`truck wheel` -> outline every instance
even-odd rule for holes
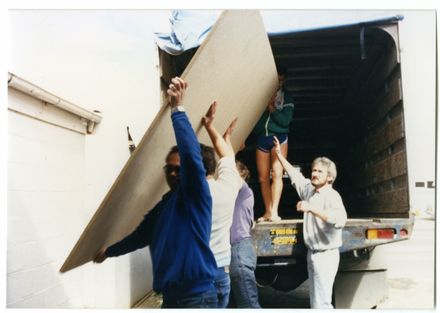
[[[304,264],[298,264],[294,266],[285,266],[278,269],[278,277],[272,285],[272,287],[278,290],[283,291],[288,291],[296,289],[300,285],[308,278],[308,275],[306,263]]]
[[[307,264],[305,259],[303,260],[298,260],[296,264],[283,266],[279,266],[257,267],[255,272],[257,283],[259,287],[266,287],[270,286],[278,290],[283,291],[287,291],[292,290],[296,288],[308,278],[307,268]]]
[[[272,268],[267,267],[261,268],[263,267],[257,267],[255,271],[257,286],[261,288],[265,288],[273,285],[273,284],[276,280],[278,276],[278,273]]]

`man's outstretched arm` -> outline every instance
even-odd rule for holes
[[[156,216],[156,212],[155,207],[146,215],[145,215],[143,220],[134,231],[123,239],[107,248],[101,248],[97,253],[93,260],[94,263],[101,263],[107,259],[107,257],[113,257],[123,255],[144,247],[150,244],[152,233],[151,231],[153,227],[154,223],[154,216]]]
[[[210,107],[208,111],[202,119],[202,123],[207,131],[210,138],[213,144],[215,150],[219,157],[222,158],[228,156],[235,158],[235,154],[232,148],[232,145],[228,144],[223,137],[222,137],[213,124],[214,119],[217,106],[217,102],[213,102]],[[235,124],[237,119],[235,119],[231,124]]]
[[[223,138],[228,146],[229,146],[232,151],[234,151],[233,148],[231,140],[231,136],[233,131],[234,131],[238,118],[235,118],[231,123],[225,132],[223,136]]]
[[[282,155],[279,141],[277,137],[275,135],[273,140],[275,149],[275,152],[278,159],[282,165],[284,169],[288,174],[296,169],[288,162],[286,158]]]
[[[212,210],[212,200],[208,184],[206,178],[206,172],[203,163],[200,145],[186,113],[182,106],[182,101],[188,84],[180,78],[175,76],[172,80],[168,90],[169,101],[171,108],[171,118],[180,158],[180,185],[183,191],[185,207],[192,209],[188,212],[193,217],[194,225],[198,229],[205,239],[209,240],[211,228]]]
[[[275,146],[275,153],[278,159],[289,176],[292,184],[297,191],[301,199],[304,199],[306,194],[307,186],[310,185],[310,181],[303,176],[301,172],[290,164],[286,158],[282,155],[280,145],[278,138],[275,135],[273,142]]]
[[[181,166],[180,179],[182,187],[185,190],[198,188],[205,183],[205,170],[203,165],[199,142],[182,105],[182,101],[188,84],[178,77],[172,79],[167,92],[172,114],[171,115],[175,137],[179,151]]]

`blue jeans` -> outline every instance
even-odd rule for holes
[[[162,304],[162,308],[218,308],[218,303],[217,290],[213,285],[209,290],[203,293],[193,295],[177,300],[168,301],[164,300]]]
[[[232,245],[232,250],[230,272],[232,289],[236,302],[238,308],[261,308],[258,301],[258,292],[255,275],[256,261],[257,259],[253,243],[251,238],[246,238],[237,243]]]
[[[230,277],[228,272],[226,272],[224,267],[222,267],[217,269],[217,275],[216,275],[214,283],[217,290],[217,295],[218,301],[217,308],[226,308],[229,302],[229,298],[231,287],[231,282]]]

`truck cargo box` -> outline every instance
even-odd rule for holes
[[[398,35],[398,21],[400,17],[385,20],[353,25],[273,35],[269,37],[276,63],[285,65],[288,70],[285,83],[286,90],[292,96],[295,107],[294,117],[290,126],[288,159],[292,164],[300,166],[304,175],[309,178],[311,162],[318,156],[327,156],[337,164],[338,175],[333,187],[341,193],[349,218],[409,218],[409,199],[405,131]],[[255,161],[255,138],[251,136],[247,139],[246,150],[238,154],[237,158],[243,160],[250,168],[253,175],[250,184],[256,196],[255,216],[261,216],[264,211],[264,203],[261,198]],[[284,219],[302,217],[293,208],[299,198],[286,177],[279,212]]]
[[[348,216],[348,221],[343,230],[343,245],[340,249],[341,261],[335,285],[336,307],[368,308],[374,306],[386,293],[386,265],[376,246],[410,238],[414,221],[410,216],[408,178],[403,99],[398,34],[398,22],[402,17],[397,17],[360,24],[273,35],[269,37],[276,63],[285,66],[288,70],[285,81],[285,89],[292,97],[295,109],[288,140],[288,161],[300,168],[305,177],[310,177],[311,162],[317,157],[326,156],[336,163],[338,174],[333,187],[341,194]],[[284,220],[275,223],[265,222],[258,224],[252,232],[258,258],[257,279],[261,286],[271,286],[280,290],[291,290],[300,285],[307,277],[305,256],[307,251],[302,238],[302,213],[296,212],[296,204],[300,199],[286,174],[278,213]],[[255,219],[264,214],[264,203],[261,195],[255,159],[256,138],[251,135],[246,139],[246,149],[236,156],[250,167],[252,175],[249,183],[255,194]],[[346,283],[372,280],[385,287],[372,292],[368,301],[360,301],[369,285],[357,283],[359,288],[351,290],[343,289]]]

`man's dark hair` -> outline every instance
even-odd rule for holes
[[[201,151],[204,167],[206,172],[206,176],[214,174],[216,168],[217,162],[215,158],[215,152],[213,148],[205,145],[204,144],[200,144]]]
[[[214,174],[216,168],[217,162],[215,158],[215,152],[213,148],[205,145],[204,144],[200,144],[201,153],[204,167],[206,172],[206,176]],[[165,159],[166,163],[171,155],[179,152],[177,145],[172,147],[171,147]]]
[[[179,151],[177,145],[173,146],[172,146],[169,151],[167,155],[166,154],[165,162],[167,163],[169,158],[172,154],[180,152]]]
[[[283,65],[279,64],[276,65],[278,75],[285,76],[286,76],[287,72],[287,68]]]

